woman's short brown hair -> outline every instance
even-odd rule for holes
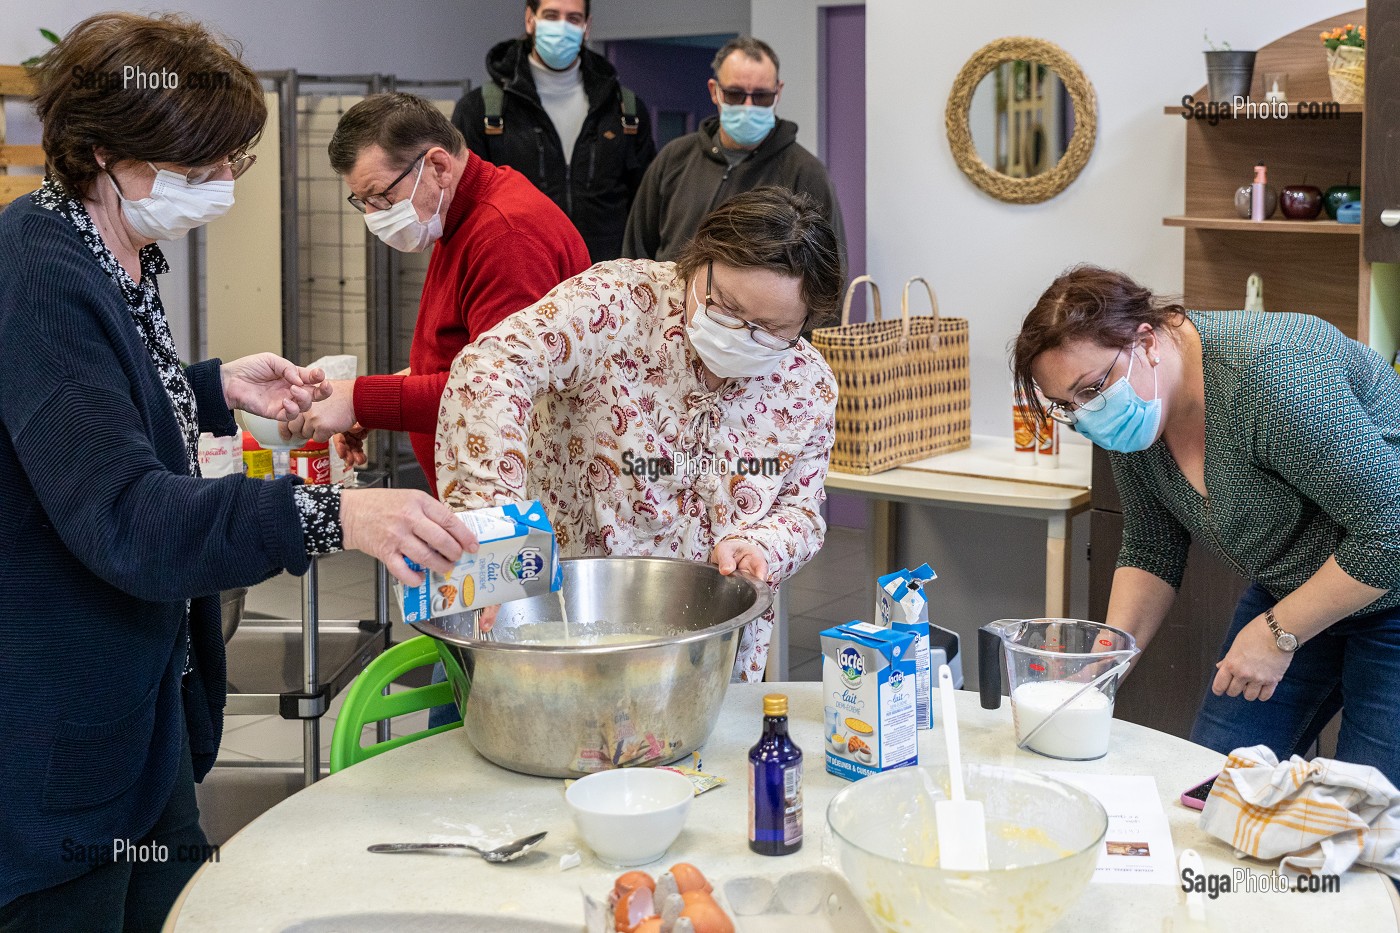
[[[214,165],[244,150],[256,140],[268,116],[262,88],[257,76],[240,60],[241,49],[234,41],[217,39],[202,25],[177,13],[149,17],[130,13],[113,12],[94,15],[77,24],[41,61],[33,73],[37,84],[35,107],[42,124],[42,142],[50,173],[71,195],[84,196],[101,170],[93,149],[104,148],[110,162],[129,160],[172,163],[192,167]]]
[[[1031,373],[1033,363],[1040,354],[1071,342],[1087,340],[1109,349],[1123,348],[1136,342],[1139,325],[1146,322],[1165,333],[1182,322],[1186,309],[1180,304],[1160,297],[1122,273],[1090,265],[1078,265],[1061,274],[1045,291],[1026,317],[1012,347],[1012,367],[1017,395],[1044,421],[1047,416]]]
[[[778,186],[764,186],[736,195],[708,214],[676,262],[678,270],[687,281],[711,261],[737,268],[766,268],[801,280],[801,294],[809,313],[808,328],[821,326],[834,320],[841,305],[844,278],[838,242],[833,228],[810,197]]]

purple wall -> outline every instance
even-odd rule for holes
[[[853,5],[821,8],[823,45],[821,54],[822,76],[822,155],[837,192],[845,227],[848,259],[848,274],[852,277],[866,273],[866,167],[865,36],[865,6]],[[868,504],[861,498],[833,492],[828,497],[827,518],[832,525],[864,529],[868,527]],[[861,291],[852,305],[852,321],[865,320],[865,293]]]
[[[617,70],[622,83],[637,93],[648,107],[659,150],[669,139],[661,136],[661,115],[663,111],[688,114],[683,130],[693,132],[700,121],[717,112],[708,95],[707,82],[711,75],[710,65],[715,52],[724,43],[722,37],[712,48],[674,43],[643,40],[618,40],[606,42],[604,54]]]

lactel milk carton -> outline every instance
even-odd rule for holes
[[[918,765],[915,682],[916,668],[912,650],[914,635],[860,622],[853,622],[821,632],[826,733],[824,742],[826,767],[830,773],[852,780],[900,767]]]
[[[562,586],[562,568],[557,557],[557,545],[552,526],[538,500],[456,513],[459,520],[475,533],[480,547],[476,554],[463,554],[448,577],[427,570],[423,585],[403,588],[402,602],[405,621],[411,623],[556,591]],[[426,569],[410,562],[420,572]]]
[[[913,570],[900,570],[878,578],[875,625],[913,634],[916,640],[913,649],[917,670],[917,720],[919,729],[932,729],[934,717],[934,706],[933,702],[935,665],[931,663],[930,646],[930,628],[926,585],[938,577],[926,563]]]

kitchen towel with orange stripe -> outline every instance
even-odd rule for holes
[[[1366,865],[1400,879],[1400,791],[1375,767],[1322,758],[1309,761],[1297,756],[1281,763],[1266,745],[1233,750],[1205,803],[1200,822],[1201,829],[1233,845],[1237,855],[1267,860],[1281,859],[1280,869],[1304,874],[1317,873],[1340,874],[1355,864]]]

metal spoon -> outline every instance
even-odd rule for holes
[[[432,852],[443,850],[464,849],[476,852],[487,862],[500,863],[513,861],[523,856],[541,842],[546,836],[547,832],[540,832],[491,849],[482,849],[465,843],[408,843],[376,844],[368,847],[368,851],[375,853]]]

